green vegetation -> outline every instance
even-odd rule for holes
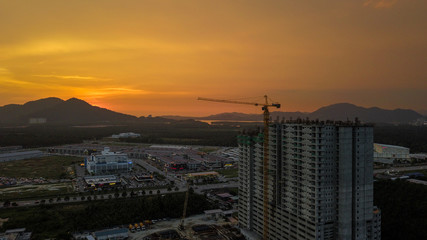
[[[172,193],[174,194],[159,195],[147,197],[137,198],[118,199],[106,201],[94,201],[79,203],[44,205],[28,208],[15,208],[3,209],[0,213],[0,218],[9,218],[8,222],[4,223],[2,230],[15,228],[24,227],[33,232],[33,239],[37,239],[54,238],[63,239],[66,234],[70,232],[111,227],[139,222],[143,220],[162,218],[166,217],[177,218],[181,216],[183,208],[185,193]],[[211,209],[217,207],[210,204],[203,195],[190,194],[188,206],[188,215],[201,213],[206,209]]]
[[[423,185],[410,183],[406,181],[394,180],[396,181],[377,181],[374,185],[374,204],[380,208],[382,212],[382,239],[393,240],[399,240],[403,239],[408,240],[415,240],[424,239],[427,235],[427,223],[426,219],[427,213],[427,187]]]
[[[46,157],[23,160],[4,162],[0,163],[1,175],[3,177],[12,177],[17,178],[21,177],[30,178],[38,178],[42,177],[46,179],[61,179],[69,177],[69,174],[75,170],[72,164],[82,162],[83,159],[80,157],[64,156],[46,156]]]
[[[24,128],[13,127],[7,128],[0,128],[0,146],[22,145],[24,147],[41,147],[65,144],[80,143],[84,140],[92,139],[99,140],[121,132],[131,132],[140,133],[142,137],[136,138],[122,139],[118,142],[113,144],[128,143],[165,144],[192,144],[212,146],[236,146],[236,137],[241,129],[231,126],[212,126],[205,123],[189,120],[184,121],[161,122],[141,123],[130,123],[128,125],[97,127],[78,127],[53,125],[39,126],[31,126]]]
[[[227,178],[233,178],[238,177],[238,168],[227,168],[229,169],[214,170],[217,172],[222,175],[223,175]]]
[[[7,128],[0,128],[0,146],[20,145],[27,147],[40,147],[76,143],[80,143],[84,140],[93,139],[102,139],[121,132],[133,132],[142,134],[140,138],[119,139],[122,141],[113,144],[130,143],[163,144],[190,144],[210,146],[237,146],[236,138],[242,129],[250,129],[260,124],[254,123],[239,123],[240,127],[238,127],[234,124],[216,125],[209,125],[205,123],[190,120],[165,122],[156,122],[154,118],[152,123],[130,123],[129,125],[96,127],[78,127],[53,125],[39,126],[32,126],[24,128],[13,127]],[[409,126],[411,125],[391,126],[378,125],[374,127],[374,136],[375,142],[387,144],[399,145],[411,148],[411,152],[427,152],[427,126]]]
[[[38,199],[51,196],[55,196],[67,194],[70,194],[74,192],[73,187],[71,183],[54,183],[52,184],[39,184],[19,186],[15,186],[4,188],[0,188],[0,200],[4,200],[9,199],[7,200],[28,199]]]

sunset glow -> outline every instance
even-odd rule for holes
[[[273,1],[218,1],[190,0],[185,1],[132,0],[116,1],[110,0],[70,1],[42,0],[38,1],[1,1],[0,8],[0,106],[12,103],[22,104],[28,101],[49,97],[69,98],[76,97],[95,105],[134,115],[175,115],[200,116],[224,112],[260,113],[260,109],[251,106],[222,104],[196,101],[197,96],[230,99],[267,95],[282,104],[282,111],[312,111],[329,104],[347,102],[367,107],[427,109],[427,14],[427,1],[408,0],[304,1],[277,0]]]

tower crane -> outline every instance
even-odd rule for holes
[[[273,102],[269,104],[267,95],[264,96],[265,101],[264,103],[248,102],[239,101],[233,100],[225,100],[199,97],[198,100],[217,102],[225,103],[240,104],[252,105],[257,106],[262,106],[263,114],[263,118],[264,128],[263,132],[264,136],[263,151],[263,211],[263,239],[266,240],[268,239],[269,228],[269,224],[268,219],[269,219],[268,200],[268,177],[269,155],[269,130],[270,116],[269,107],[273,107],[280,108],[282,104]]]

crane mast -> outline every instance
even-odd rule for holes
[[[263,114],[263,118],[264,128],[263,133],[264,137],[263,146],[263,239],[266,240],[268,239],[269,231],[269,212],[268,205],[269,201],[268,196],[269,165],[269,132],[270,116],[269,107],[273,107],[280,108],[281,105],[278,103],[273,103],[269,104],[267,95],[264,96],[265,102],[266,103],[247,102],[232,100],[225,100],[199,97],[198,100],[217,102],[225,103],[240,104],[252,105],[257,106],[262,106]]]
[[[189,194],[189,184],[187,180],[187,190],[185,195],[185,199],[183,208],[183,212],[181,220],[179,227],[180,230],[184,230],[185,226],[184,228],[184,223],[186,215],[188,202]]]

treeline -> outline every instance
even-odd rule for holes
[[[121,141],[144,143],[171,144],[205,145],[224,146],[236,146],[236,137],[239,132],[239,128],[228,126],[215,126],[193,121],[184,121],[171,124],[165,123],[140,124],[121,126],[93,127],[52,126],[34,126],[22,128],[0,128],[0,146],[21,145],[26,148],[52,146],[65,144],[80,143],[84,140],[98,140],[116,134],[124,132],[133,132],[141,134],[141,138],[129,139],[121,139]]]
[[[424,185],[416,184],[398,180],[394,181],[389,180],[387,181],[378,181],[374,183],[374,204],[380,208],[382,212],[382,239],[393,240],[399,240],[403,239],[408,240],[412,240],[427,239],[427,187]]]
[[[166,123],[151,123],[101,127],[79,127],[50,125],[42,126],[33,126],[22,128],[0,128],[0,146],[22,145],[27,148],[34,147],[43,147],[66,144],[80,143],[84,140],[98,140],[116,134],[124,132],[133,132],[141,134],[141,137],[132,139],[121,139],[119,141],[158,144],[174,144],[197,145],[226,146],[237,146],[236,138],[242,129],[254,129],[253,126],[246,124],[239,126],[235,124],[225,125],[209,125],[205,123],[189,120]],[[374,126],[374,142],[402,146],[410,148],[412,153],[423,152],[427,152],[427,126],[417,126],[404,125],[400,126]]]
[[[374,126],[374,142],[379,143],[388,144],[402,146],[410,148],[411,153],[418,153],[422,152],[427,153],[427,126],[420,126],[403,125],[399,126]]]
[[[178,218],[182,216],[185,193],[170,194],[139,198],[116,199],[114,200],[69,204],[61,204],[47,205],[28,208],[16,208],[3,210],[0,214],[0,218],[9,218],[9,221],[5,222],[1,230],[24,227],[33,232],[33,239],[40,239],[53,238],[64,239],[70,233],[78,231],[102,229],[122,225],[126,227],[131,223],[138,223],[144,220],[148,220],[162,218]],[[207,209],[211,209],[217,207],[210,204],[204,196],[190,193],[187,211],[187,216],[194,214],[200,214]]]

